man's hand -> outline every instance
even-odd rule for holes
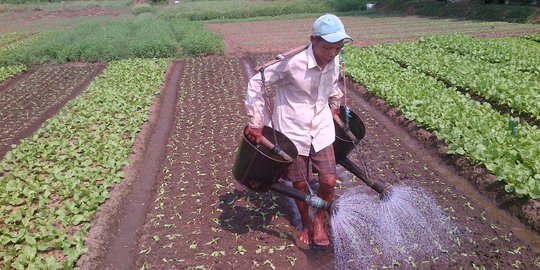
[[[260,144],[262,140],[262,128],[257,128],[247,127],[245,130],[245,134],[248,139],[252,142],[255,142],[256,144]]]
[[[339,116],[340,111],[339,108],[331,108],[331,111],[333,115],[335,115]]]

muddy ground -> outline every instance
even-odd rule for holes
[[[271,269],[334,269],[332,248],[306,247],[297,242],[297,220],[284,197],[269,193],[255,193],[241,187],[230,175],[244,121],[241,104],[244,83],[254,66],[272,54],[255,54],[244,58],[216,56],[176,63],[170,68],[181,70],[175,123],[172,128],[161,163],[154,159],[143,159],[141,163],[152,162],[158,177],[134,183],[136,196],[128,196],[130,204],[119,221],[116,233],[105,245],[111,247],[101,259],[87,261],[85,265],[92,269],[142,268],[147,269],[232,269]],[[365,268],[425,269],[458,268],[471,269],[484,266],[488,269],[538,269],[538,234],[530,231],[515,217],[502,210],[505,206],[487,199],[464,175],[470,175],[471,171],[453,165],[452,159],[446,158],[429,142],[430,134],[413,127],[403,119],[400,126],[400,115],[357,85],[349,84],[348,103],[363,121],[366,127],[366,136],[349,158],[359,164],[366,162],[370,176],[391,185],[403,185],[422,188],[456,225],[458,236],[449,235],[441,249],[436,248],[433,253],[390,263],[383,253],[373,257]],[[340,194],[363,183],[340,170]],[[132,226],[143,221],[133,219],[136,205],[148,211],[143,226]],[[138,188],[154,192],[152,199],[139,200]],[[149,155],[164,146],[159,143],[146,147]],[[502,187],[493,182],[494,193],[501,195]],[[226,80],[230,75],[243,80]]]
[[[297,243],[297,220],[286,198],[272,193],[257,193],[244,189],[233,178],[231,172],[245,119],[241,108],[246,81],[253,73],[253,67],[271,59],[276,51],[271,35],[257,35],[265,31],[260,28],[250,36],[257,42],[250,47],[243,41],[234,38],[240,35],[224,35],[229,54],[171,61],[161,95],[156,97],[150,120],[143,126],[124,181],[113,188],[110,200],[104,204],[95,219],[87,245],[89,252],[80,259],[79,266],[85,269],[334,269],[334,256],[332,248],[308,247]],[[387,268],[400,269],[540,269],[540,242],[538,232],[530,230],[538,219],[538,202],[524,202],[505,194],[500,183],[480,168],[471,165],[464,158],[444,156],[444,146],[429,133],[403,118],[397,109],[391,108],[357,84],[349,83],[347,103],[362,120],[366,128],[366,136],[350,157],[356,163],[365,164],[370,176],[389,185],[403,185],[421,188],[457,226],[447,229],[459,232],[447,237],[445,242],[431,253],[394,261],[383,254],[375,254],[363,268],[383,269]],[[363,183],[338,167],[340,174],[339,194]],[[291,37],[279,50],[304,44],[308,37],[291,33]],[[15,88],[26,80],[11,81],[0,94]],[[281,31],[296,29],[298,22],[291,21],[289,25],[280,25]],[[29,103],[42,97],[37,94],[25,97]],[[252,29],[265,24],[254,23],[244,29]]]

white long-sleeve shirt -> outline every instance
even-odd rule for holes
[[[338,88],[339,72],[339,61],[338,57],[322,69],[317,65],[311,44],[306,50],[268,67],[264,71],[266,85],[272,86],[275,91],[275,98],[272,113],[272,126],[289,138],[296,145],[299,155],[308,156],[312,144],[316,152],[333,143],[335,139],[335,133],[332,115],[329,105],[333,108],[339,108],[339,102],[344,93]],[[251,118],[247,124],[251,127],[260,127],[271,124],[265,109],[264,90],[262,86],[261,74],[259,72],[249,80],[245,101],[246,114]]]

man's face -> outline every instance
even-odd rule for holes
[[[342,48],[343,48],[344,44],[343,40],[335,43],[330,43],[321,39],[320,40],[313,36],[310,37],[311,41],[313,45],[313,51],[318,64],[322,69],[329,63],[334,60],[334,58],[338,55]]]

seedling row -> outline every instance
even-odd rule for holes
[[[540,163],[537,158],[540,154],[540,133],[537,128],[510,115],[496,111],[490,104],[472,100],[469,94],[457,91],[456,87],[449,87],[438,77],[445,72],[430,67],[445,63],[444,59],[459,57],[449,52],[445,54],[438,50],[436,55],[430,54],[431,50],[415,43],[400,44],[348,49],[348,74],[356,81],[362,84],[394,106],[400,108],[407,118],[432,131],[449,145],[448,153],[465,155],[474,161],[483,165],[497,176],[499,180],[504,181],[507,192],[513,192],[520,196],[540,198]],[[445,69],[449,73],[454,74],[463,73],[465,78],[477,77],[467,67],[448,65],[454,69]],[[494,65],[476,60],[477,66]],[[538,95],[531,90],[529,99]],[[418,57],[423,60],[414,62],[413,57]],[[535,108],[525,107],[529,112]],[[515,84],[528,82],[513,81]],[[403,62],[411,64],[404,67]],[[422,54],[428,55],[422,59]],[[415,56],[409,58],[407,54]],[[470,68],[477,67],[471,64]],[[423,64],[423,69],[419,68]]]
[[[519,113],[527,115],[534,119],[540,120],[540,109],[538,105],[540,101],[540,58],[536,55],[540,55],[540,45],[529,41],[533,46],[521,48],[524,53],[518,54],[514,57],[510,57],[512,50],[506,50],[508,56],[506,61],[502,61],[491,58],[493,62],[485,60],[471,54],[459,53],[449,49],[441,48],[446,41],[436,42],[432,40],[427,42],[411,43],[405,43],[377,46],[376,49],[378,53],[403,65],[409,66],[421,72],[435,76],[439,79],[495,102],[506,106]],[[529,55],[536,57],[520,58],[520,56],[527,57]],[[500,41],[501,46],[506,44]],[[466,44],[461,45],[466,48]]]
[[[8,153],[0,163],[0,191],[0,218],[3,224],[0,230],[0,267],[7,269],[24,269],[28,267],[38,269],[51,269],[72,268],[79,257],[85,250],[84,246],[85,236],[90,226],[90,222],[98,208],[108,197],[108,191],[112,184],[124,178],[122,168],[128,164],[127,157],[131,150],[136,135],[149,113],[149,107],[163,80],[163,74],[168,63],[168,59],[152,60],[131,59],[111,63],[99,78],[93,81],[83,94],[66,105],[58,115],[50,119],[30,137],[24,140]]]

